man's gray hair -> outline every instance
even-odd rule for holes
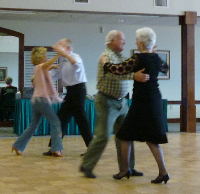
[[[116,30],[112,30],[108,32],[105,38],[105,45],[107,45],[111,43],[120,32],[121,31]]]
[[[147,49],[151,49],[155,46],[156,40],[156,33],[153,31],[154,30],[148,27],[142,27],[144,28],[137,29],[136,32],[136,40],[140,42],[144,43],[144,45]]]

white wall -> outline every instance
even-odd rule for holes
[[[49,46],[59,39],[64,37],[68,37],[72,39],[74,43],[75,51],[81,55],[83,59],[85,66],[88,79],[88,83],[87,86],[88,90],[88,94],[92,95],[96,93],[96,79],[97,63],[99,55],[103,51],[104,47],[104,38],[107,32],[112,29],[116,29],[121,30],[125,33],[127,41],[126,46],[124,53],[126,56],[130,56],[130,49],[135,48],[134,44],[135,40],[135,30],[140,27],[147,26],[147,25],[151,27],[156,31],[157,35],[157,41],[158,49],[165,50],[170,50],[171,54],[170,65],[170,80],[160,80],[160,88],[162,92],[163,98],[170,100],[181,100],[181,41],[180,37],[181,31],[180,27],[178,24],[178,18],[174,18],[175,22],[172,24],[165,22],[166,23],[152,22],[148,21],[144,22],[140,25],[110,24],[101,24],[104,30],[103,34],[99,32],[98,24],[93,23],[87,24],[89,23],[71,23],[32,21],[22,21],[0,20],[0,26],[21,32],[25,34],[25,46],[29,46],[40,45]],[[179,109],[171,107],[168,110],[168,118],[171,115],[179,115]],[[195,98],[199,99],[200,95],[198,93]]]
[[[195,43],[195,52],[196,50],[195,55],[195,98],[196,100],[200,100],[200,18],[198,18],[197,25],[196,24],[195,38],[196,42]],[[199,119],[200,117],[200,105],[197,105],[196,108],[197,112],[196,110],[197,115],[196,115]]]
[[[46,45],[48,46],[60,38],[66,36],[70,37],[74,42],[75,49],[83,58],[86,68],[88,79],[88,93],[93,95],[96,91],[96,69],[97,59],[104,47],[103,42],[105,34],[107,31],[114,28],[119,29],[124,31],[127,38],[127,45],[124,53],[128,56],[130,48],[132,48],[132,42],[134,42],[134,32],[136,28],[141,27],[144,23],[140,25],[122,25],[124,24],[112,25],[104,24],[104,33],[99,33],[98,28],[98,24],[69,24],[50,22],[12,21],[0,21],[0,26],[18,31],[25,34],[25,45]],[[198,16],[200,16],[200,0],[169,0],[170,5],[169,8],[163,8],[153,7],[153,0],[89,0],[90,4],[73,4],[74,0],[47,0],[43,1],[35,0],[0,0],[0,8],[11,8],[34,9],[61,10],[65,11],[69,10],[80,11],[116,12],[125,13],[135,13],[158,14],[179,15],[183,15],[185,11],[196,11]],[[144,24],[154,28],[158,35],[158,48],[163,49],[170,50],[171,53],[170,80],[166,80],[160,81],[160,87],[164,98],[171,100],[181,100],[181,58],[180,53],[181,49],[180,34],[180,27],[176,18],[177,25],[172,25],[160,22],[160,23],[151,22],[153,18],[149,17],[148,23]],[[199,63],[200,59],[200,50],[199,46],[200,38],[200,25],[198,25],[196,31],[196,56],[195,79],[196,83],[195,88],[196,94],[195,96],[196,100],[200,100],[200,67]],[[179,117],[179,106],[170,105],[168,108],[168,117],[170,118]],[[197,116],[200,117],[200,107],[197,105]]]
[[[200,26],[199,22],[200,24],[200,18],[198,21],[198,25],[196,26],[195,37],[196,41],[195,48],[196,51],[195,56],[195,98],[199,100],[200,100]]]
[[[19,39],[18,37],[10,36],[1,36],[0,34],[0,52],[17,52],[18,54],[19,48]]]
[[[2,27],[9,28],[21,32],[25,34],[25,46],[42,45],[49,46],[59,39],[65,37],[71,38],[74,42],[75,51],[81,55],[84,61],[88,78],[88,93],[93,95],[96,91],[96,74],[98,57],[104,48],[104,38],[107,32],[112,29],[117,29],[121,30],[125,33],[127,41],[126,48],[124,54],[129,57],[130,53],[130,49],[134,47],[134,42],[135,30],[142,26],[138,25],[111,25],[105,24],[103,25],[104,33],[99,33],[97,24],[86,24],[88,23],[81,24],[46,22],[22,21],[0,21]],[[159,49],[171,50],[171,67],[170,71],[171,76],[170,80],[161,80],[160,83],[161,89],[163,94],[163,98],[167,98],[169,100],[180,100],[181,96],[180,85],[180,77],[181,73],[180,68],[181,61],[180,50],[180,26],[176,25],[171,26],[165,25],[155,25],[151,24],[150,26],[156,31],[158,38],[157,43]]]
[[[169,0],[170,4],[169,8],[155,8],[153,5],[153,0],[97,0],[89,0],[90,4],[74,4],[74,0],[33,0],[0,0],[0,8],[15,8],[32,9],[36,9],[59,10],[70,10],[89,11],[112,12],[119,12],[123,13],[124,12],[135,13],[164,14],[183,15],[184,11],[197,11],[200,16],[200,0]]]

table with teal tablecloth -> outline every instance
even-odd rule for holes
[[[31,107],[31,103],[30,99],[18,99],[17,101],[16,99],[15,114],[14,131],[17,135],[21,135],[23,132],[29,125],[31,121],[31,113],[32,115]],[[90,128],[92,133],[94,132],[95,120],[95,105],[93,100],[86,99],[85,105],[85,109],[87,117],[89,121]],[[34,135],[49,135],[50,133],[50,129],[48,121],[44,118],[42,118],[39,126]],[[80,134],[76,123],[74,118],[72,116],[72,118],[69,123],[66,132],[67,135],[78,135]],[[164,115],[166,126],[167,128],[167,100],[163,99],[163,105]],[[57,113],[60,107],[60,104],[53,104],[52,106],[53,110]],[[128,103],[130,106],[131,101],[129,99]]]
[[[17,135],[21,135],[23,132],[29,125],[31,121],[31,115],[32,113],[31,108],[31,103],[30,99],[18,99],[17,101],[16,99],[15,114],[14,131]],[[93,134],[94,128],[95,114],[94,101],[92,100],[87,99],[85,104],[85,108],[88,120],[89,120],[90,128]],[[44,118],[42,118],[40,122],[40,124],[34,135],[49,135],[50,133],[50,129],[48,121]],[[69,123],[66,132],[67,135],[78,135],[79,133],[78,126],[77,126],[74,118],[72,116],[72,118]],[[60,104],[53,104],[52,106],[53,110],[57,113],[60,107]]]

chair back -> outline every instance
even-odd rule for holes
[[[4,107],[14,107],[15,105],[15,97],[17,92],[17,88],[15,87],[4,87],[6,88],[2,88],[1,103],[2,103]]]

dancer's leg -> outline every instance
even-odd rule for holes
[[[159,171],[159,176],[162,176],[167,174],[166,168],[165,165],[164,157],[162,149],[159,144],[155,144],[148,142],[146,142],[150,149],[157,163]]]
[[[32,103],[32,118],[30,126],[25,130],[23,134],[19,137],[13,145],[13,148],[15,148],[19,151],[23,152],[26,146],[34,133],[36,129],[39,124],[40,118],[41,118],[41,114],[38,110],[39,104],[37,102],[33,102],[35,103]]]

